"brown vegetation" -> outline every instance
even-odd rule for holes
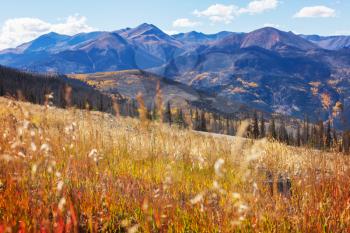
[[[47,232],[51,231],[64,232],[90,231],[121,232],[329,232],[348,232],[350,228],[350,162],[347,156],[308,149],[294,148],[264,139],[249,140],[238,137],[203,135],[174,126],[170,127],[157,121],[149,122],[147,128],[139,120],[128,118],[116,118],[108,114],[71,109],[67,110],[42,107],[0,98],[0,232]],[[250,124],[243,122],[237,126],[237,134],[242,136]]]

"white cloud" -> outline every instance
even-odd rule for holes
[[[209,17],[210,20],[215,23],[216,22],[223,22],[227,24],[231,22],[236,16],[238,11],[238,7],[234,5],[228,5],[217,4],[209,6],[206,10],[202,11],[196,10],[193,13],[198,17],[203,17],[201,16]]]
[[[279,0],[255,0],[249,2],[248,6],[241,8],[235,5],[229,5],[217,4],[209,6],[207,9],[202,11],[196,10],[192,13],[198,17],[208,17],[210,21],[214,23],[223,22],[227,24],[232,22],[236,17],[242,14],[256,14],[264,12],[268,10],[275,9],[279,5]]]
[[[6,20],[1,29],[0,30],[0,49],[3,49],[17,46],[21,44],[32,40],[44,34],[51,32],[56,32],[61,34],[72,35],[82,32],[87,32],[92,31],[95,29],[87,25],[87,21],[86,17],[77,15],[73,15],[66,18],[64,22],[53,24],[42,20],[37,18],[15,18]]]
[[[190,19],[186,18],[182,18],[175,20],[173,23],[173,27],[194,27],[199,25],[200,24],[199,22],[191,21]]]
[[[255,1],[251,1],[246,8],[241,8],[239,12],[242,13],[256,14],[260,13],[277,8],[279,1],[277,0],[253,0]]]
[[[335,17],[336,15],[336,11],[333,9],[325,6],[319,5],[321,6],[315,6],[305,7],[295,14],[294,17],[299,18],[311,18],[320,17],[324,18]]]

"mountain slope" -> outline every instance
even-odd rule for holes
[[[241,48],[245,48],[255,46],[260,47],[266,49],[276,49],[285,46],[297,48],[302,50],[306,50],[317,49],[318,47],[314,44],[296,35],[291,32],[284,32],[274,28],[267,27],[265,28],[259,29],[247,34],[242,41]]]
[[[69,77],[81,80],[95,87],[102,92],[110,94],[118,93],[129,99],[136,99],[137,94],[141,93],[142,97],[149,108],[153,108],[156,97],[158,84],[161,91],[161,96],[165,104],[170,101],[173,106],[188,109],[189,106],[202,108],[211,111],[230,114],[239,114],[239,109],[242,114],[249,111],[254,111],[245,107],[244,105],[236,103],[232,101],[227,101],[225,98],[212,96],[194,89],[189,86],[140,70],[128,70],[126,71],[108,72],[88,74],[81,74],[69,75]]]
[[[139,58],[139,51],[143,52],[144,51],[158,59],[163,62],[166,62],[178,54],[182,53],[184,45],[183,43],[168,35],[152,24],[147,24],[145,23],[133,29],[128,28],[123,30],[115,31],[127,40],[137,48],[135,59],[136,63],[141,62],[143,58],[141,55]]]
[[[51,34],[45,35],[31,42],[11,50],[6,50],[0,53],[0,64],[2,64],[22,69],[43,72],[72,73],[81,73],[101,71],[108,71],[129,69],[138,68],[144,69],[162,64],[161,60],[138,48],[116,33],[102,32],[94,32],[86,34],[79,34],[72,37],[62,36],[63,39],[55,40],[51,38]]]
[[[323,109],[322,99],[324,95],[330,96],[332,106],[339,102],[346,106],[347,116],[350,116],[348,108],[350,104],[348,91],[345,91],[350,85],[343,77],[350,67],[350,54],[349,50],[337,51],[331,51],[320,49],[303,38],[276,30],[267,28],[244,35],[231,35],[204,48],[199,48],[181,55],[168,64],[164,70],[165,76],[187,84],[197,89],[206,91],[215,96],[219,96],[271,112],[277,112],[298,117],[310,116],[313,120],[326,119],[329,114],[328,110]]]
[[[183,42],[184,43],[189,43],[196,44],[207,43],[222,39],[223,38],[235,33],[224,31],[214,34],[206,34],[194,31],[190,31],[192,32],[185,33],[181,33],[171,36],[178,40]]]
[[[272,28],[264,28],[248,33],[237,33],[223,32],[211,35],[195,32],[184,33],[172,36],[168,35],[152,24],[143,24],[135,28],[127,28],[112,32],[100,32],[84,33],[73,36],[68,36],[51,33],[13,49],[8,49],[0,52],[0,64],[22,69],[44,72],[53,72],[70,74],[77,73],[90,73],[140,69],[155,73],[160,77],[184,84],[214,99],[209,106],[215,107],[213,103],[218,105],[217,109],[225,110],[217,99],[237,106],[236,102],[271,112],[275,111],[302,118],[306,113],[316,120],[320,118],[326,119],[330,112],[323,109],[322,96],[327,95],[331,97],[332,105],[341,102],[346,112],[350,106],[350,84],[348,78],[350,71],[350,49],[346,48],[348,41],[346,37],[327,37],[295,35],[291,32],[285,32]],[[179,87],[170,85],[175,91]],[[145,81],[149,75],[144,75]],[[228,106],[227,111],[233,110]],[[345,115],[350,116],[350,111]]]
[[[349,48],[350,46],[350,36],[327,36],[309,35],[300,35],[301,37],[306,39],[320,47],[325,49],[332,50],[339,50],[345,48]]]
[[[37,104],[45,105],[48,104],[60,107],[75,107],[85,109],[87,105],[92,109],[109,112],[113,112],[112,105],[112,99],[110,95],[107,95],[97,90],[84,82],[64,76],[46,75],[23,72],[6,67],[0,66],[0,96],[6,96],[24,101],[28,101]],[[115,92],[114,95],[115,99],[122,104],[124,101],[119,93]]]

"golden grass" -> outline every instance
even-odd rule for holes
[[[200,134],[156,123],[143,124],[137,120],[128,118],[117,118],[103,113],[74,110],[50,109],[0,98],[0,232],[35,232],[40,231],[75,232],[79,231],[132,232],[350,232],[350,177],[349,158],[339,154],[333,154],[307,149],[297,149],[265,140],[253,141],[240,138]],[[289,176],[292,182],[291,196],[278,195],[275,184],[273,196],[270,192],[266,177],[267,172],[273,174],[275,181],[280,173]]]

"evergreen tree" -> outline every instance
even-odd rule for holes
[[[260,137],[262,138],[266,137],[265,121],[263,114],[261,114],[260,123]]]
[[[296,140],[296,144],[299,148],[301,145],[301,137],[300,126],[298,123],[297,132]]]
[[[277,139],[276,128],[275,123],[275,119],[273,118],[272,117],[269,125],[269,137],[274,138],[272,139]]]
[[[219,129],[219,133],[222,134],[226,133],[225,132],[224,124],[224,120],[219,114],[219,120],[218,118],[219,124],[218,125]]]
[[[324,149],[324,126],[322,121],[319,121],[319,126],[318,137],[318,141],[319,149]]]
[[[288,134],[285,126],[285,122],[283,121],[282,120],[280,127],[279,126],[278,137],[279,141],[283,142],[288,143]]]
[[[252,127],[252,126],[250,123],[247,127],[245,135],[245,137],[249,138],[253,138]]]
[[[310,138],[311,144],[313,147],[317,147],[318,141],[318,133],[315,125],[314,123],[311,130],[311,134]]]
[[[342,148],[343,146],[343,151],[345,154],[349,154],[350,148],[349,149],[350,145],[350,137],[349,137],[350,135],[349,130],[348,132],[347,130],[343,132],[342,145],[343,145]]]
[[[158,106],[154,105],[150,113],[151,114],[151,118],[150,119],[154,121],[158,120],[159,119],[157,107]]]
[[[218,132],[218,127],[217,118],[216,114],[208,114],[209,116],[209,129],[210,129],[209,131],[216,133]]]
[[[259,138],[260,133],[259,130],[258,118],[256,110],[254,113],[253,120],[253,135],[254,139],[255,139]]]
[[[226,117],[225,122],[226,122],[225,127],[226,125],[225,134],[230,135],[230,122],[229,117]]]
[[[332,145],[332,141],[331,128],[331,123],[329,119],[327,126],[326,135],[325,134],[326,140],[326,145],[325,145],[327,149],[330,149]]]
[[[4,96],[5,95],[4,86],[2,82],[2,79],[0,79],[0,96]]]
[[[197,107],[194,113],[194,116],[192,120],[192,126],[194,130],[200,130],[200,120],[199,115]]]
[[[170,101],[168,101],[166,107],[166,108],[163,114],[163,122],[168,123],[171,125],[172,123],[171,105]]]
[[[303,136],[302,140],[304,145],[306,145],[310,143],[309,125],[309,120],[307,115],[304,120],[303,127]]]
[[[146,109],[146,115],[148,120],[153,120],[153,111],[152,110],[154,109],[151,110],[147,108]]]
[[[307,115],[306,120],[306,144],[309,144],[310,137],[309,128],[309,119]]]
[[[205,112],[203,111],[201,111],[200,124],[199,129],[202,131],[207,131],[207,125],[205,116]]]
[[[336,130],[333,128],[332,134],[333,140],[333,144],[336,146],[338,143],[338,139]]]
[[[177,109],[175,119],[174,118],[175,123],[181,127],[186,127],[186,123],[184,117],[182,109]]]

